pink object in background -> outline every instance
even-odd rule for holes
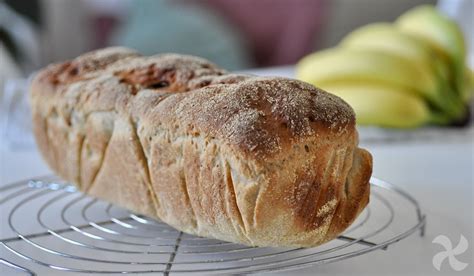
[[[325,0],[296,0],[292,1],[284,0],[261,0],[257,1],[251,0],[205,0],[206,4],[215,10],[235,25],[248,41],[249,45],[253,52],[257,65],[266,66],[295,63],[300,58],[314,49],[316,39],[322,27],[325,3]]]
[[[94,43],[93,48],[95,49],[107,47],[109,42],[110,36],[119,22],[119,18],[106,14],[102,14],[92,19],[92,23],[94,26]]]

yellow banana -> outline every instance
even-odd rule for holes
[[[416,127],[430,122],[431,118],[430,111],[425,101],[419,96],[403,91],[399,88],[385,85],[373,84],[369,84],[365,85],[361,84],[356,85],[350,84],[335,84],[331,85],[323,85],[321,88],[340,97],[352,106],[356,114],[356,119],[358,124],[367,125],[375,125],[387,127],[397,127],[401,128]]]
[[[464,86],[466,51],[465,41],[460,27],[454,21],[443,15],[432,6],[428,5],[423,5],[410,10],[398,18],[395,23],[402,31],[412,34],[426,41],[438,54],[449,58],[452,68],[457,90],[461,95]]]
[[[404,91],[408,93],[412,93],[425,98],[438,107],[443,108],[443,98],[440,94],[440,85],[436,77],[426,67],[408,60],[386,52],[370,49],[353,49],[335,48],[314,53],[304,58],[297,64],[296,73],[297,77],[318,87],[334,83],[352,83],[356,84],[377,83],[400,87]]]
[[[463,65],[466,55],[466,51],[464,38],[462,32],[457,24],[453,21],[440,13],[434,6],[428,5],[423,5],[408,11],[397,19],[395,23],[401,30],[417,35],[432,45],[434,49],[447,55],[454,61]]]
[[[373,49],[385,51],[398,56],[409,59],[413,62],[421,63],[423,66],[433,68],[434,72],[447,80],[448,76],[449,65],[445,63],[442,59],[438,58],[435,53],[426,42],[396,28],[393,24],[385,23],[373,23],[359,28],[349,34],[341,41],[340,46],[345,48],[364,49]]]
[[[383,23],[374,23],[362,27],[352,32],[341,41],[340,47],[356,49],[370,49],[384,51],[408,60],[412,63],[416,63],[418,67],[424,68],[425,71],[430,72],[433,76],[439,80],[440,89],[439,92],[443,99],[442,105],[446,111],[446,115],[453,120],[458,120],[465,116],[466,109],[458,91],[453,84],[454,80],[449,71],[451,68],[448,61],[441,58],[426,42],[396,28],[393,24]]]

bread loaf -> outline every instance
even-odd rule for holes
[[[337,97],[297,80],[273,77],[259,77],[229,73],[200,58],[173,54],[167,54],[145,57],[129,49],[115,47],[88,53],[68,62],[51,65],[39,72],[32,83],[30,97],[36,141],[45,160],[59,176],[73,183],[84,193],[110,202],[144,215],[161,220],[186,233],[255,246],[315,246],[334,238],[349,226],[369,201],[369,181],[372,167],[370,153],[359,148],[354,114],[350,106]]]

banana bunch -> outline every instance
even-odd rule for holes
[[[393,24],[385,23],[375,23],[364,26],[347,35],[337,47],[313,53],[303,58],[297,65],[296,72],[297,78],[310,83],[342,98],[352,106],[356,113],[358,123],[391,127],[415,127],[426,124],[452,124],[466,119],[468,111],[467,105],[472,94],[473,82],[473,74],[466,66],[466,52],[464,39],[461,31],[456,23],[441,14],[433,6],[419,6],[400,16]]]

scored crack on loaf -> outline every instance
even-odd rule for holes
[[[137,212],[164,221],[183,232],[256,246],[315,246],[334,238],[350,225],[368,203],[372,163],[370,153],[357,147],[358,140],[353,111],[344,101],[308,84],[292,79],[231,74],[201,58],[172,54],[144,57],[129,49],[115,47],[88,53],[68,62],[48,66],[37,75],[32,84],[30,94],[36,140],[45,160],[59,176],[74,183],[83,192]]]

